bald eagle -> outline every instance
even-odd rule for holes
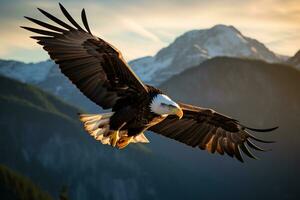
[[[242,152],[252,158],[256,158],[250,151],[248,147],[261,151],[265,151],[250,140],[266,143],[271,142],[260,139],[252,135],[247,131],[267,132],[278,128],[256,129],[244,126],[236,120],[216,112],[212,110],[182,103],[177,103],[157,88],[143,83],[135,74],[128,65],[117,48],[100,38],[92,34],[87,21],[85,10],[81,11],[81,16],[84,28],[77,23],[63,6],[59,4],[61,11],[69,22],[69,24],[38,8],[41,13],[54,22],[57,26],[29,17],[24,17],[47,30],[28,27],[21,27],[40,35],[31,37],[47,51],[52,59],[60,68],[62,73],[88,98],[104,109],[111,109],[107,112],[99,114],[80,114],[79,117],[88,133],[103,144],[107,144],[122,149],[132,142],[149,143],[143,132],[149,130],[193,147],[207,150],[212,153],[218,152],[221,156],[225,153],[232,157],[236,157],[239,161],[243,162]]]

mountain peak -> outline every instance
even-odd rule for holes
[[[42,81],[46,79],[51,69],[54,65],[53,61],[52,61],[48,59],[48,60],[36,63],[26,63],[18,61],[10,60],[0,60],[0,74],[2,74],[5,76],[18,80],[22,82],[33,83],[37,83]]]
[[[212,30],[227,31],[231,31],[239,33],[241,32],[233,26],[231,25],[218,24],[209,29]]]
[[[175,39],[182,37],[190,37],[201,34],[204,32],[216,32],[221,33],[228,32],[241,34],[239,30],[237,30],[234,26],[230,25],[218,24],[210,28],[204,29],[199,29],[191,30],[186,32],[180,36]]]
[[[134,60],[129,63],[137,73],[144,81],[157,84],[167,79],[173,75],[181,72],[208,59],[219,56],[236,57],[242,57],[259,59],[271,62],[278,62],[280,59],[263,44],[254,39],[246,37],[238,30],[234,26],[219,24],[207,29],[193,30],[186,32],[178,37],[168,46],[162,49],[153,57],[148,57],[144,59],[140,59]]]
[[[297,53],[296,51],[296,54],[292,57],[287,60],[287,63],[291,65],[293,65],[297,68],[300,69],[300,49]]]
[[[296,57],[300,58],[300,50],[293,56]]]

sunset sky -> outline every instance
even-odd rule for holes
[[[79,19],[81,9],[85,7],[91,29],[94,34],[103,38],[116,46],[122,51],[125,58],[129,60],[143,56],[155,54],[159,49],[169,44],[179,35],[187,31],[194,29],[210,28],[216,24],[220,24],[233,25],[245,35],[256,39],[262,42],[269,48],[276,53],[292,56],[296,51],[300,49],[300,0],[225,0],[221,1],[211,0],[170,0],[166,1],[160,0],[80,0],[61,0],[60,2],[68,9],[75,19]],[[58,1],[48,0],[44,1],[26,0],[0,0],[0,22],[1,26],[0,33],[0,59],[14,59],[29,62],[34,62],[47,59],[48,56],[29,36],[33,34],[19,28],[20,24],[29,26],[31,23],[24,19],[23,16],[29,16],[40,19],[46,19],[43,15],[37,11],[36,6],[44,9],[64,19],[61,14],[58,5]]]

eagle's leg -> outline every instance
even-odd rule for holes
[[[133,138],[133,136],[123,136],[118,140],[117,145],[117,147],[120,149],[122,149],[126,147],[126,146],[130,144],[130,143]]]
[[[112,132],[111,130],[110,137],[110,143],[112,147],[115,147],[119,139],[119,131],[117,130],[113,130]]]
[[[137,139],[136,137],[143,133],[145,129],[145,127],[141,127],[137,128],[131,128],[127,130],[127,134],[126,135],[122,135],[118,142],[117,143],[117,147],[120,149],[122,149],[129,145],[131,142],[135,142],[136,143],[137,141],[132,141]],[[139,143],[140,142],[145,142],[147,140],[148,142],[147,138],[146,140],[138,140]]]
[[[110,137],[109,135],[110,139],[110,143],[112,147],[115,147],[120,138],[119,133],[119,132],[121,129],[126,123],[125,122],[117,129],[119,130],[111,130]]]

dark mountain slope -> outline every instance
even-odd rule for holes
[[[175,157],[187,166],[194,168],[195,172],[207,174],[208,179],[216,184],[213,191],[209,190],[204,192],[203,197],[210,194],[217,198],[229,198],[233,195],[238,199],[299,199],[298,184],[300,176],[299,168],[300,164],[299,150],[300,142],[300,122],[300,95],[299,91],[300,79],[300,72],[290,66],[279,64],[270,64],[262,61],[221,57],[209,60],[182,73],[173,77],[161,85],[162,89],[176,99],[182,101],[204,107],[209,107],[234,118],[249,126],[260,128],[279,126],[276,132],[256,134],[262,138],[278,141],[274,144],[264,145],[266,149],[272,148],[271,152],[262,153],[255,152],[261,159],[257,161],[247,159],[245,164],[241,164],[232,160],[231,158],[214,155],[196,149],[192,149],[175,141],[165,144],[160,151]],[[163,137],[157,136],[155,141],[158,146]]]
[[[52,200],[53,198],[48,194],[44,192],[27,178],[15,172],[7,167],[3,165],[0,165],[0,191],[1,199],[10,200]]]
[[[171,93],[175,98],[206,107],[213,107],[232,116],[240,119],[248,124],[261,127],[265,126],[280,125],[291,125],[300,113],[300,105],[299,103],[300,93],[298,92],[300,80],[300,73],[291,67],[286,65],[276,64],[270,64],[262,61],[231,58],[217,58],[204,62],[204,63],[168,80],[160,87]]]
[[[100,144],[84,132],[77,118],[78,109],[68,105],[51,95],[45,93],[35,87],[20,83],[0,76],[0,112],[0,162],[31,178],[36,184],[53,195],[57,195],[63,185],[69,186],[70,198],[79,200],[86,199],[151,199],[192,198],[195,189],[200,176],[196,176],[179,164],[159,154],[152,153],[146,145],[141,147],[136,145],[122,151]],[[184,188],[187,184],[190,188]]]

